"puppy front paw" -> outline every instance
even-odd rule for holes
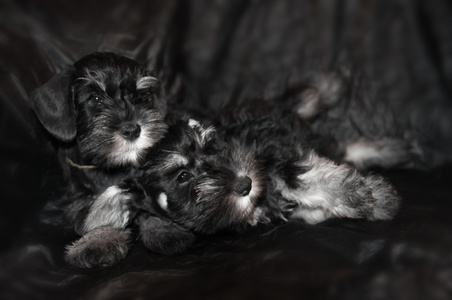
[[[167,255],[171,255],[184,252],[194,244],[196,238],[194,234],[190,231],[173,222],[150,216],[146,217],[139,217],[140,236],[145,247],[154,252]]]
[[[65,261],[73,266],[81,268],[106,267],[113,265],[125,258],[129,249],[129,231],[119,230],[112,227],[100,227],[88,232],[71,245],[67,246],[65,256]]]

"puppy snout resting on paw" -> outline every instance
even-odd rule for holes
[[[309,134],[289,120],[270,115],[257,117],[243,115],[239,117],[221,118],[213,128],[192,120],[188,122],[180,121],[170,125],[167,136],[151,150],[147,161],[113,189],[115,195],[102,195],[97,201],[110,203],[102,214],[126,216],[113,220],[107,220],[94,211],[89,213],[84,223],[88,235],[93,229],[110,224],[119,228],[124,228],[131,223],[135,215],[146,216],[136,219],[140,229],[142,242],[153,251],[166,254],[182,252],[193,244],[197,234],[211,234],[223,230],[239,230],[243,227],[280,220],[300,219],[312,225],[330,218],[360,218],[372,221],[392,219],[399,209],[400,199],[393,187],[378,175],[363,175],[348,165],[339,165],[318,155],[310,146]]]

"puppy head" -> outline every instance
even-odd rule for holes
[[[134,179],[144,191],[145,197],[138,197],[135,205],[139,208],[158,216],[168,218],[187,228],[196,232],[209,234],[224,229],[234,229],[250,223],[255,223],[255,212],[259,198],[263,191],[264,181],[259,165],[254,159],[236,145],[226,149],[218,149],[214,140],[214,131],[212,127],[205,127],[194,121],[186,122],[182,121],[170,126],[168,133],[162,141],[149,153],[150,160],[137,171]]]
[[[110,53],[94,53],[79,60],[69,69],[53,78],[31,96],[31,104],[41,122],[48,131],[59,140],[66,142],[76,141],[83,157],[94,164],[109,167],[128,165],[137,165],[147,149],[152,146],[164,136],[167,127],[163,121],[166,111],[166,100],[159,80],[133,60]]]

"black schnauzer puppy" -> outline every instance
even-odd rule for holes
[[[164,136],[167,128],[164,119],[166,112],[166,100],[162,85],[153,73],[145,69],[133,60],[111,53],[94,53],[80,59],[65,71],[55,76],[43,86],[35,91],[31,97],[31,105],[43,126],[57,141],[59,159],[67,184],[65,193],[57,202],[48,204],[47,210],[57,209],[57,220],[48,215],[43,220],[49,223],[62,223],[77,231],[91,202],[109,186],[113,185],[124,175],[128,168],[138,166],[149,149]],[[106,239],[125,239],[124,235],[107,232],[101,238]]]
[[[265,223],[277,220],[301,219],[310,224],[318,223],[330,218],[363,218],[369,220],[389,220],[396,214],[401,200],[392,186],[376,175],[362,175],[355,169],[345,164],[339,165],[328,159],[318,155],[311,147],[309,130],[296,120],[286,116],[250,114],[247,109],[219,119],[216,128],[202,125],[196,121],[178,121],[170,125],[167,136],[150,150],[147,161],[120,183],[111,187],[96,200],[85,220],[83,231],[88,233],[68,249],[89,242],[89,235],[105,227],[124,229],[138,213],[137,220],[143,242],[147,248],[159,253],[170,254],[184,251],[193,243],[197,234],[212,234],[221,230],[238,229],[261,222]],[[88,259],[95,264],[92,255],[111,255],[104,252],[112,250],[96,248],[84,253],[76,252],[79,260]]]

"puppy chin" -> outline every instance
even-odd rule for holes
[[[234,204],[233,223],[240,224],[249,224],[253,226],[257,224],[256,216],[255,212],[257,208],[257,199],[254,198],[248,195],[249,196],[239,197],[235,198],[233,202]],[[240,229],[240,225],[239,227],[238,229]]]
[[[106,167],[124,167],[130,165],[135,167],[139,166],[141,162],[142,162],[145,155],[146,149],[141,149],[143,150],[130,150],[126,151],[112,152],[109,156],[106,165]]]
[[[246,196],[242,197],[239,197],[235,199],[235,203],[236,209],[240,212],[244,214],[249,214],[249,210],[250,212],[252,210],[254,206],[251,200],[250,196]]]
[[[249,224],[253,226],[257,224],[259,217],[259,212],[258,200],[262,192],[262,188],[258,182],[254,182],[254,186],[251,191],[249,195],[240,197],[236,196],[231,201],[234,205],[234,209],[235,213],[233,214],[234,222],[239,224],[241,223],[245,224]]]
[[[107,162],[110,167],[119,166],[128,166],[126,165],[138,166],[143,160],[148,149],[155,145],[157,141],[148,136],[144,131],[137,140],[132,141],[128,141],[123,138],[118,134],[115,134],[113,140],[114,140],[112,150],[108,156]]]
[[[248,195],[240,197],[236,196],[234,203],[239,216],[241,216],[241,221],[239,222],[244,222],[254,226],[256,225],[259,217],[259,213],[257,211],[259,210],[258,203],[264,189],[264,180],[262,175],[259,170],[259,167],[253,162],[253,163],[248,171],[244,172],[252,181],[252,187]]]

